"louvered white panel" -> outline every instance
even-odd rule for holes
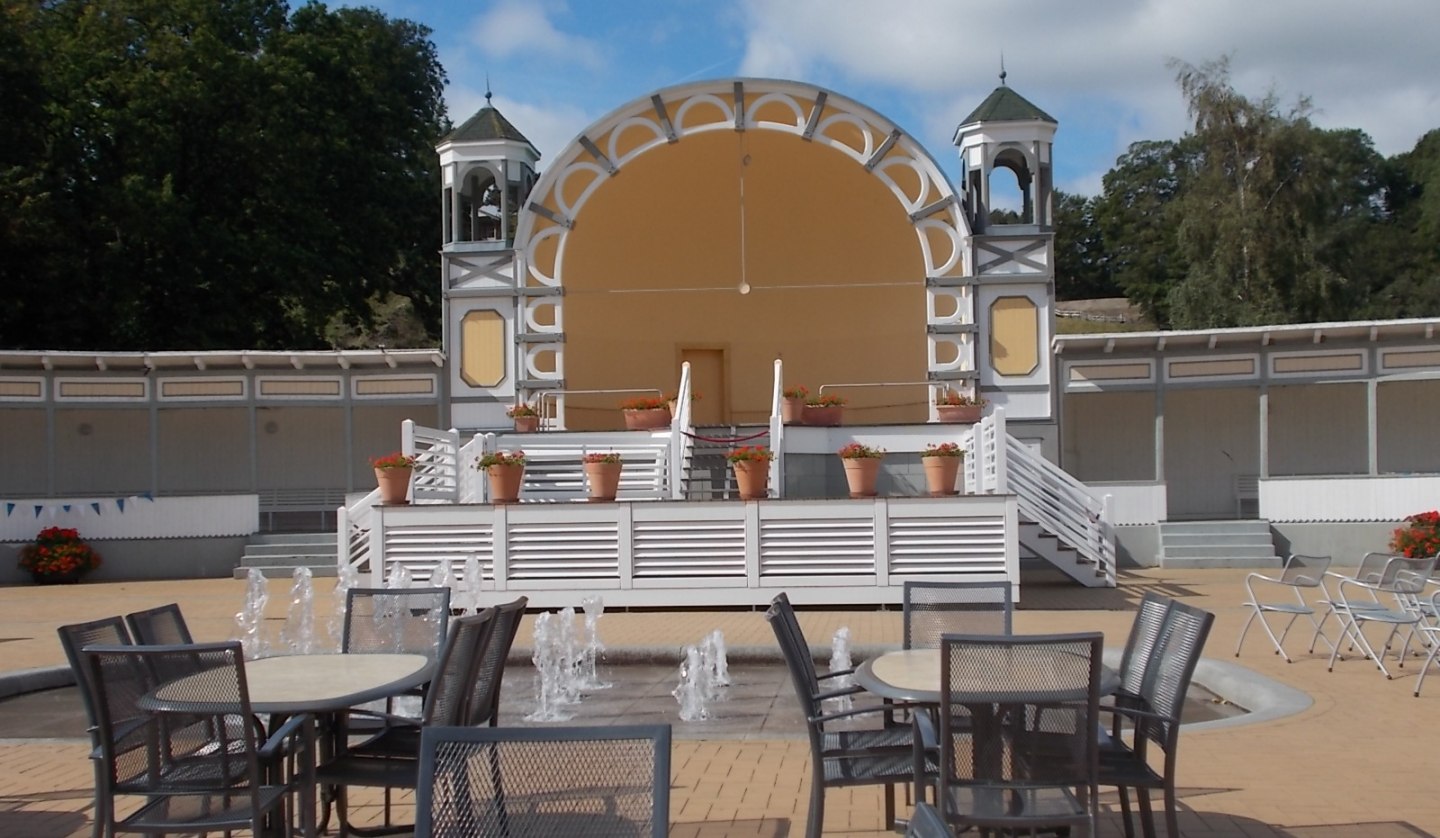
[[[1003,518],[928,517],[924,518],[892,518],[889,523],[889,572],[896,575],[987,573],[1005,572],[1006,532]]]
[[[638,521],[634,523],[632,540],[633,574],[636,578],[655,577],[727,577],[746,578],[744,522],[740,520]]]
[[[873,514],[860,518],[795,518],[776,520],[762,520],[760,526],[760,576],[804,575],[849,576],[876,574],[875,531]]]
[[[512,523],[507,532],[507,557],[508,579],[619,579],[619,525],[612,521],[599,521],[570,523],[557,519],[550,522]]]
[[[482,579],[494,581],[493,540],[493,527],[487,523],[471,525],[431,526],[386,526],[384,533],[385,554],[387,566],[397,561],[407,567],[415,580],[426,581],[437,568],[441,560],[450,559],[452,572],[457,580],[463,575],[464,563],[471,554],[480,558]]]

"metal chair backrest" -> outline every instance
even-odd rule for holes
[[[940,813],[935,807],[924,801],[917,801],[907,827],[906,838],[953,838],[953,834]]]
[[[1039,635],[944,635],[941,645],[940,802],[968,800],[946,811],[947,819],[982,827],[1021,823],[1015,818],[1027,817],[1029,827],[1088,822],[1094,811],[1098,764],[1098,701],[1103,635],[1097,632]],[[1042,786],[1064,796],[1076,788],[1084,790],[1073,811],[1056,811],[1054,821],[1043,821],[1043,811],[1014,812],[1009,805],[991,806],[987,801],[1027,798]]]
[[[1332,556],[1293,554],[1286,560],[1278,581],[1282,584],[1298,587],[1320,587],[1322,580],[1332,561]]]
[[[1398,556],[1392,558],[1386,565],[1376,586],[1379,590],[1403,596],[1411,596],[1418,595],[1426,585],[1436,564],[1436,557],[1408,557]]]
[[[189,644],[194,642],[177,602],[137,612],[126,615],[125,621],[137,643],[143,645],[166,645]]]
[[[498,723],[498,708],[502,681],[506,663],[528,601],[527,597],[522,596],[517,599],[494,607],[495,615],[492,627],[480,655],[472,682],[464,723],[473,726],[487,724],[493,727]]]
[[[513,838],[564,836],[652,836],[659,838],[668,835],[671,728],[667,725],[542,728],[428,727],[422,731],[415,835],[427,838],[469,838],[476,835],[503,835]]]
[[[456,725],[463,724],[482,650],[494,626],[495,609],[485,609],[477,614],[456,618],[452,629],[447,638],[435,675],[427,692],[422,715],[422,725]]]
[[[1163,627],[1165,616],[1172,601],[1169,597],[1153,592],[1147,592],[1142,598],[1131,628],[1122,656],[1119,671],[1120,679],[1119,694],[1137,697],[1142,687],[1151,653]]]
[[[353,653],[409,653],[424,654],[436,661],[446,638],[450,607],[450,587],[438,588],[352,588],[348,591],[343,637],[343,651]]]
[[[1141,694],[1145,703],[1144,708],[1157,717],[1136,720],[1136,736],[1145,738],[1162,748],[1169,758],[1173,758],[1174,745],[1178,737],[1184,700],[1214,620],[1213,613],[1179,602],[1172,602],[1167,612],[1164,626],[1152,652]]]
[[[97,645],[132,645],[132,638],[122,618],[115,616],[77,624],[62,625],[56,629],[65,654],[80,691],[90,729],[93,744],[99,744],[97,699],[95,695],[89,669],[81,653],[86,646]]]
[[[787,595],[782,592],[775,597],[765,615],[775,634],[790,673],[792,682],[807,719],[821,715],[821,701],[817,697],[821,692],[818,675],[809,647]],[[810,724],[812,738],[818,737],[820,731],[817,723]]]
[[[248,789],[253,798],[262,784],[241,644],[237,640],[218,643],[153,646],[131,645],[91,645],[82,652],[95,685],[99,713],[100,749],[114,791],[151,794],[193,793],[201,789]],[[153,713],[139,709],[136,702],[164,684],[166,701],[212,703],[226,708],[215,712]],[[181,675],[176,681],[156,681],[156,672]],[[251,802],[259,811],[257,797]]]
[[[1012,630],[1013,608],[1013,591],[1009,581],[987,582],[952,582],[906,581],[903,588],[903,648],[939,648],[941,635],[949,633],[1009,635]]]

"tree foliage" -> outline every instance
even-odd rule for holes
[[[338,318],[353,325],[369,322],[371,300],[392,292],[405,295],[432,324],[439,319],[433,256],[439,245],[435,140],[447,126],[442,98],[444,75],[425,28],[369,10],[306,5],[292,15],[279,0],[59,0],[44,4],[5,0],[5,25],[0,37],[5,112],[25,115],[0,136],[0,184],[11,212],[0,238],[0,274],[12,303],[0,315],[0,343],[8,347],[122,349],[325,347],[325,326]]]

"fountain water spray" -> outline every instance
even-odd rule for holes
[[[534,623],[534,640],[532,652],[532,661],[537,669],[538,687],[536,691],[537,708],[524,719],[534,722],[567,721],[574,716],[562,708],[565,703],[562,669],[569,664],[561,659],[563,642],[559,635],[559,622],[555,615],[544,613],[537,616]]]
[[[680,706],[679,717],[684,721],[700,721],[710,718],[705,693],[705,682],[707,678],[700,650],[695,646],[686,646],[683,650],[683,658],[679,672],[679,684],[673,693]]]
[[[390,588],[405,589],[412,586],[412,577],[408,568],[404,564],[396,563],[391,569],[386,581],[385,587]]]
[[[432,573],[427,587],[444,588],[448,588],[452,589],[452,607],[454,604],[453,590],[454,586],[451,562],[448,558],[443,558],[439,560],[436,568]]]
[[[841,626],[836,632],[832,640],[832,650],[829,665],[829,671],[833,673],[853,669],[850,641],[850,631],[848,627]],[[847,695],[834,699],[840,712],[849,711],[853,706],[853,698]],[[849,674],[838,676],[832,680],[835,689],[842,689],[851,686],[853,679]]]
[[[482,572],[479,556],[473,553],[468,555],[465,561],[463,573],[463,584],[460,608],[466,613],[480,611],[482,601],[481,592]]]
[[[581,603],[585,616],[584,630],[585,640],[580,656],[578,679],[580,689],[584,691],[610,688],[613,684],[601,681],[598,675],[598,659],[605,649],[603,642],[599,639],[598,622],[604,611],[603,601],[598,595],[582,598]]]
[[[339,568],[336,585],[332,592],[333,613],[329,625],[329,631],[332,649],[343,652],[345,619],[348,607],[348,593],[350,589],[360,586],[360,573],[353,565],[345,564]]]
[[[731,684],[728,672],[728,664],[723,633],[717,629],[705,637],[700,644],[702,693],[707,702],[724,698],[724,688]]]
[[[557,649],[560,694],[566,703],[579,703],[581,696],[580,671],[579,667],[581,654],[575,631],[575,609],[567,606],[559,611],[555,618],[557,627],[555,638]]]
[[[263,629],[264,613],[268,597],[267,582],[260,568],[252,568],[248,571],[245,603],[235,619],[238,637],[242,644],[244,656],[248,659],[257,659],[268,655],[267,644]]]
[[[290,654],[309,654],[315,650],[314,609],[314,597],[312,573],[310,567],[296,567],[293,574],[290,605],[280,639],[281,647]]]

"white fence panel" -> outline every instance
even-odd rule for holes
[[[1440,475],[1386,475],[1382,476],[1292,477],[1263,479],[1259,481],[1259,513],[1261,518],[1278,522],[1332,522],[1397,521],[1416,513],[1435,509],[1440,495]]]

